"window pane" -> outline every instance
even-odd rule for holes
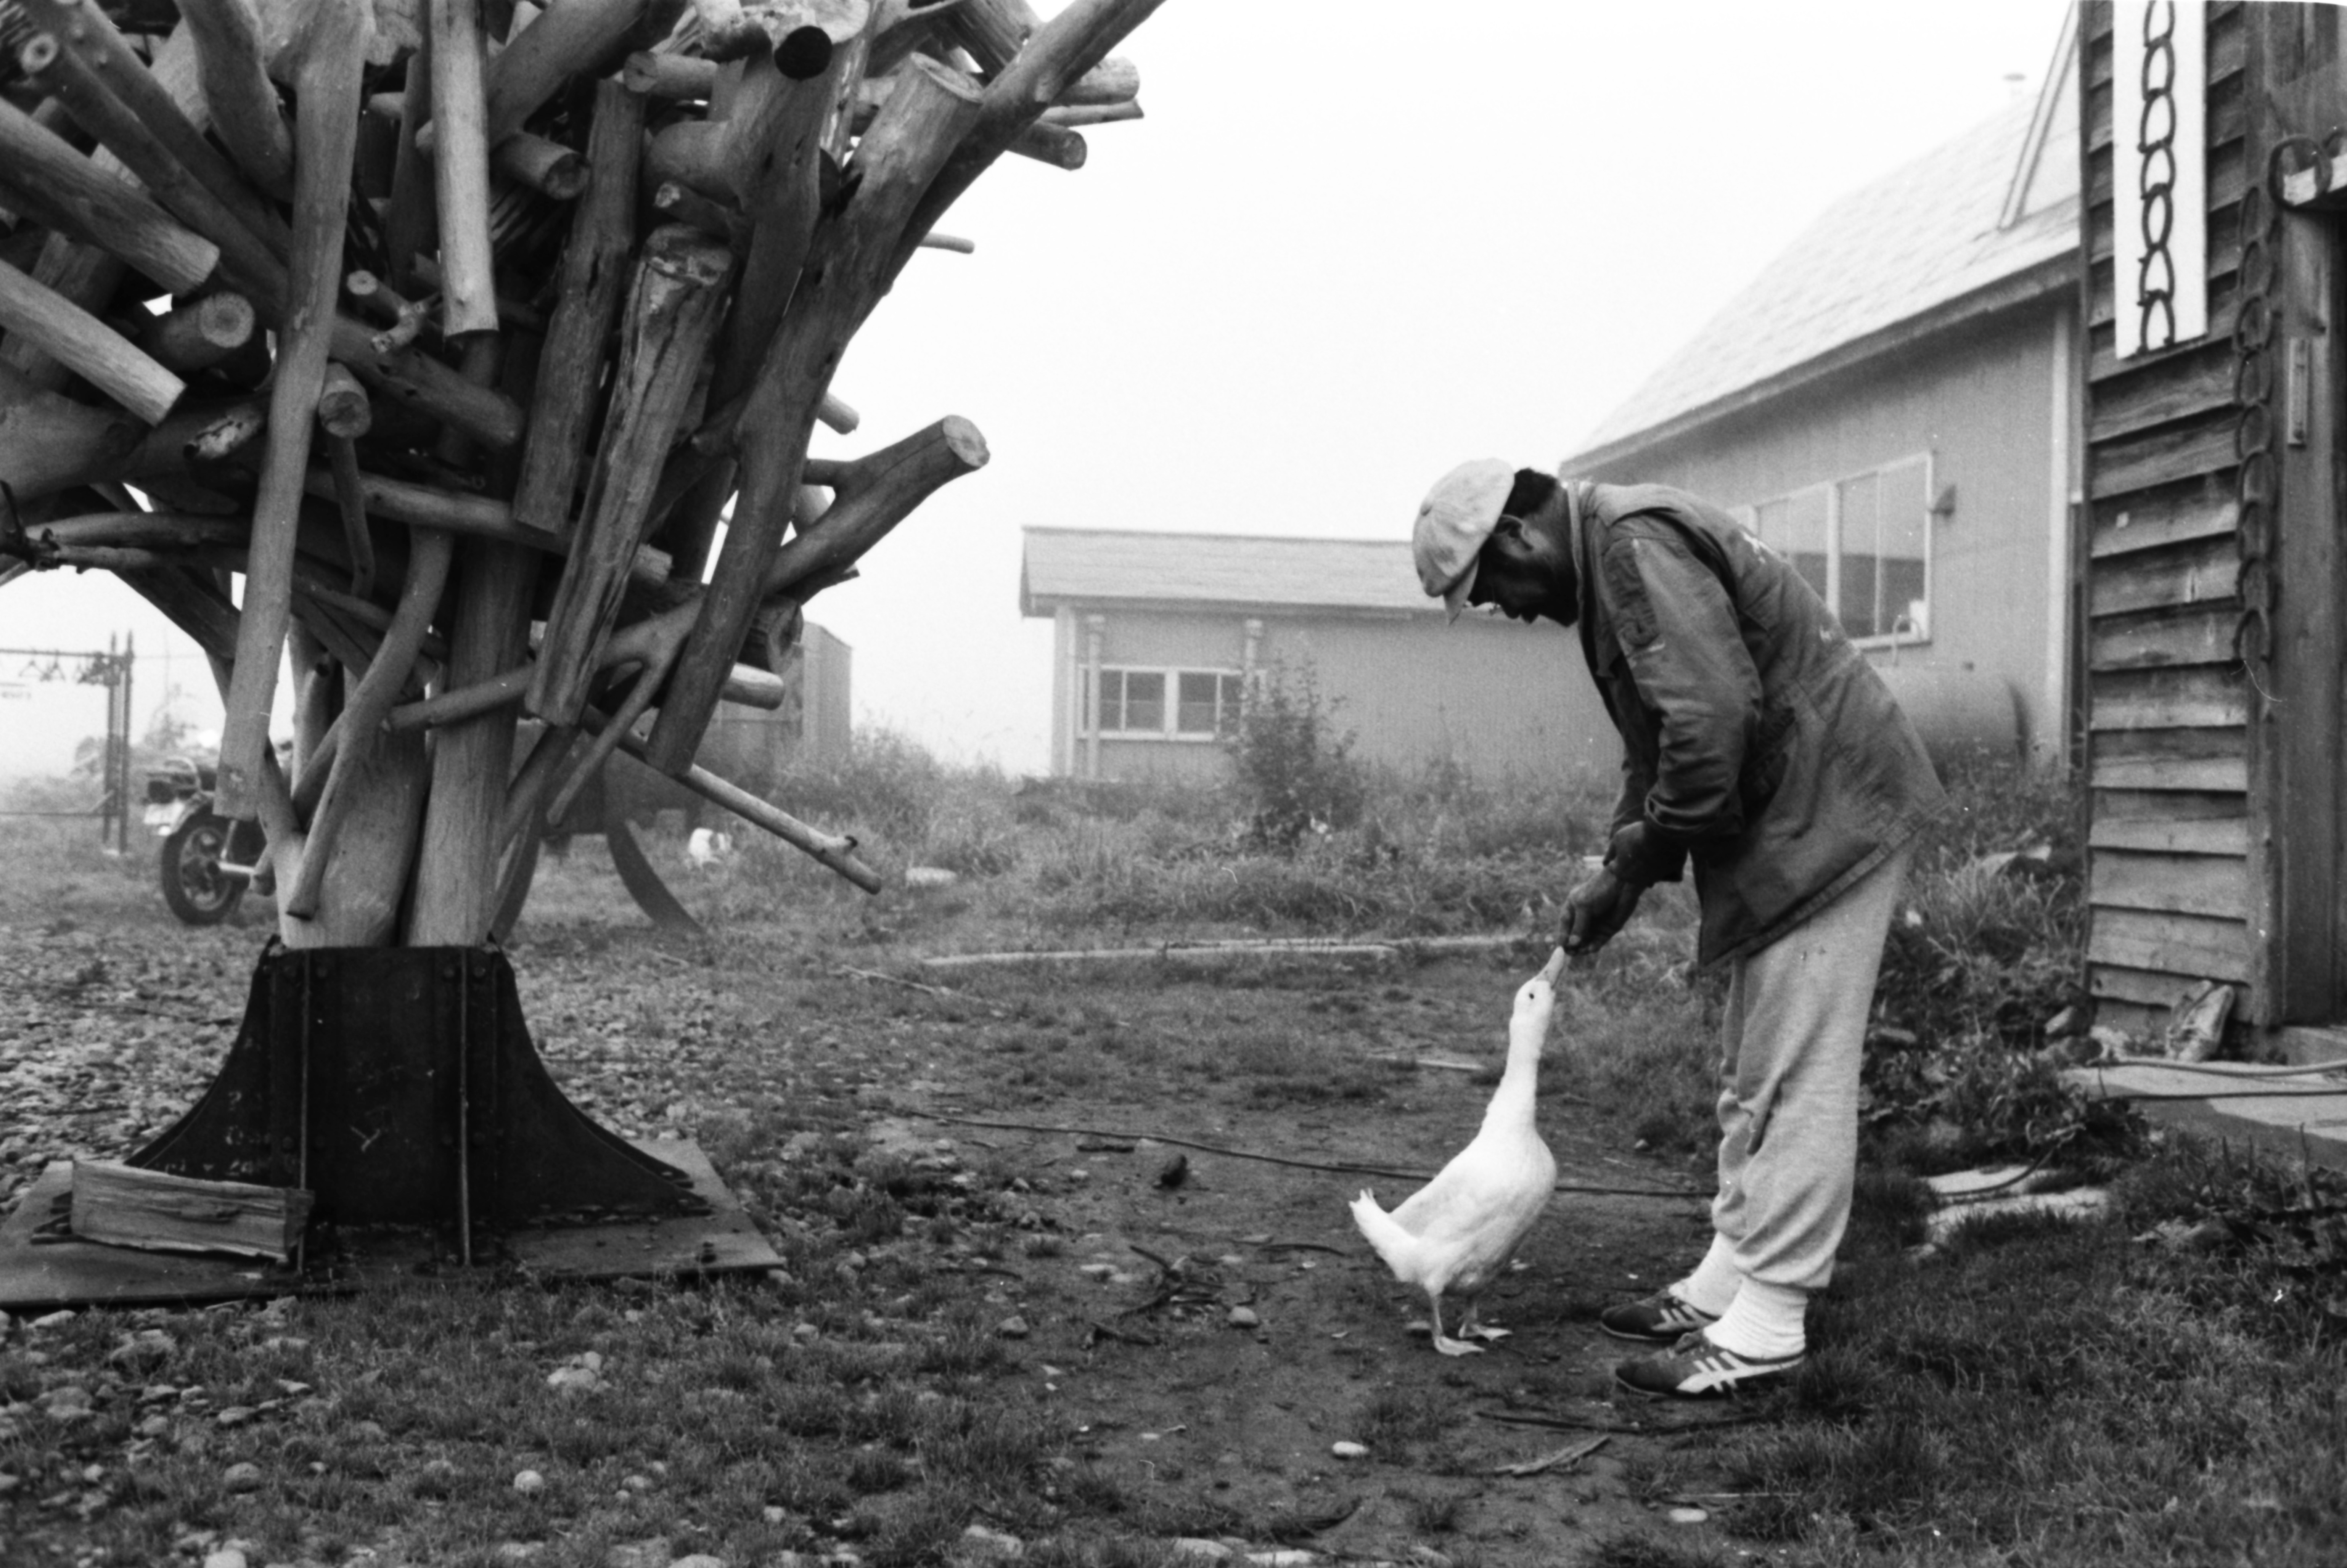
[[[1839,612],[1845,631],[1853,638],[1873,637],[1887,629],[1881,615],[1877,596],[1879,584],[1880,485],[1878,476],[1870,474],[1840,484],[1841,566]]]
[[[1102,733],[1112,733],[1123,730],[1123,689],[1124,672],[1120,670],[1102,670],[1102,695],[1100,713],[1100,728]]]
[[[1883,630],[1915,636],[1928,635],[1927,570],[1928,496],[1926,492],[1927,465],[1918,462],[1884,471],[1881,477],[1881,515],[1880,531],[1880,602]]]
[[[1782,538],[1764,535],[1764,540],[1788,558],[1810,588],[1823,600],[1828,594],[1828,492],[1821,487],[1802,491],[1785,501],[1784,528]]]
[[[1165,677],[1163,671],[1124,671],[1124,723],[1122,727],[1129,732],[1163,733],[1165,727]]]
[[[1218,708],[1216,733],[1226,736],[1235,733],[1240,714],[1244,678],[1241,674],[1228,673],[1218,676]]]
[[[1214,672],[1183,671],[1178,674],[1177,733],[1187,734],[1212,734],[1216,728],[1216,701],[1219,679]]]

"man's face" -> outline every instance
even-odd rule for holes
[[[1574,622],[1578,610],[1570,564],[1542,536],[1525,528],[1518,519],[1504,516],[1479,554],[1476,579],[1468,597],[1471,604],[1493,606],[1510,619],[1531,622],[1544,615],[1564,626]]]

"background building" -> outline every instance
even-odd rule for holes
[[[1674,484],[1736,510],[1766,543],[1791,558],[1898,686],[1931,740],[1979,733],[1988,713],[2048,764],[2067,757],[2073,699],[2072,510],[2078,482],[2077,272],[2079,192],[2075,26],[2068,25],[2043,93],[1836,204],[1599,426],[1565,468],[1583,478]]]
[[[1620,751],[1571,631],[1545,624],[1529,628],[1476,610],[1448,625],[1440,603],[1420,593],[1407,540],[1341,540],[1029,528],[1024,533],[1021,613],[1054,620],[1052,772],[1084,778],[1210,778],[1228,764],[1220,743],[1235,723],[1240,697],[1251,677],[1311,678],[1364,761],[1409,771],[1444,758],[1487,775],[1517,770],[1613,772]]]

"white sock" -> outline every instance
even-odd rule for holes
[[[1696,1309],[1717,1317],[1726,1313],[1736,1297],[1743,1277],[1732,1261],[1733,1243],[1716,1233],[1709,1248],[1696,1268],[1687,1276],[1667,1287],[1670,1294]]]
[[[1805,1352],[1805,1312],[1809,1293],[1798,1288],[1768,1285],[1747,1277],[1720,1321],[1703,1331],[1712,1344],[1738,1355],[1759,1359],[1778,1359]]]

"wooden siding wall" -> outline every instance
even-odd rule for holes
[[[1936,519],[1932,529],[1931,637],[1923,641],[1870,654],[1876,662],[1977,673],[2003,682],[2016,696],[2032,752],[2059,761],[2064,715],[2047,711],[2048,532],[2055,425],[2053,359],[2059,316],[2075,306],[2067,292],[1931,340],[1924,350],[1889,355],[1838,378],[1580,476],[1614,483],[1664,482],[1726,507],[1742,507],[1928,453],[1934,485],[1954,487],[1955,513]]]
[[[2114,353],[2112,5],[2085,7],[2081,45],[2086,250],[2087,560],[2086,591],[2091,788],[2088,980],[2105,1022],[2156,1030],[2180,992],[2204,978],[2243,983],[2248,1020],[2270,1021],[2270,999],[2259,983],[2261,942],[2252,941],[2250,757],[2247,683],[2231,651],[2238,607],[2232,344],[2242,193],[2255,166],[2249,142],[2248,20],[2238,2],[2206,8],[2209,332],[2189,344],[2120,361]]]

